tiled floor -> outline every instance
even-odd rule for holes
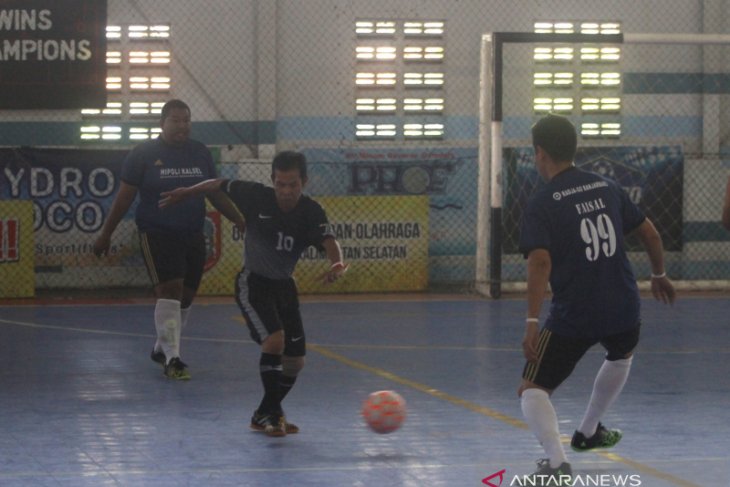
[[[233,303],[196,304],[183,343],[183,358],[190,366],[194,379],[186,383],[168,381],[148,356],[153,341],[152,304],[0,306],[0,486],[263,486],[374,486],[484,486],[481,480],[505,469],[501,486],[519,485],[515,477],[532,471],[542,452],[531,433],[525,429],[516,392],[522,367],[521,340],[525,302],[508,299],[496,301],[465,299],[304,302],[303,306],[309,351],[305,370],[285,403],[288,418],[300,426],[302,433],[275,440],[247,429],[250,414],[259,401],[258,348],[252,343]],[[624,430],[624,440],[612,452],[568,454],[580,485],[679,486],[730,486],[730,299],[687,297],[671,308],[644,300],[642,339],[625,392],[603,422]],[[598,349],[590,351],[572,377],[553,395],[563,435],[570,435],[580,419],[603,354]],[[369,391],[395,389],[407,399],[409,416],[402,429],[389,435],[370,433],[359,416],[359,407]],[[489,482],[499,486],[499,475]]]

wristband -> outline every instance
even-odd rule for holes
[[[539,319],[537,318],[526,318],[526,322],[531,323],[538,323],[539,321]]]
[[[336,268],[336,267],[340,267],[344,268],[345,267],[343,262],[342,261],[338,261],[338,262],[332,264],[330,268],[332,270]]]
[[[661,274],[653,274],[652,272],[651,277],[653,279],[658,279],[665,278],[666,276],[666,272],[662,272]]]

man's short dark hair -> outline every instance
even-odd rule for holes
[[[541,147],[554,161],[559,162],[573,161],[577,150],[577,135],[575,127],[567,118],[553,114],[549,114],[537,122],[532,128],[532,142],[534,147]]]
[[[275,170],[286,171],[294,169],[297,169],[302,179],[306,179],[307,175],[307,165],[306,158],[303,153],[292,151],[282,151],[275,156],[272,163],[272,179],[274,175]]]
[[[177,99],[172,99],[165,103],[161,111],[161,123],[163,123],[173,109],[182,109],[186,110],[190,115],[191,113],[190,108],[186,103],[181,100]]]

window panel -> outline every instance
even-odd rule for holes
[[[405,46],[403,53],[403,57],[406,62],[441,62],[444,58],[444,48],[441,46]]]
[[[363,139],[372,139],[376,138],[381,139],[395,139],[397,132],[395,123],[372,124],[370,123],[356,123],[356,137]]]
[[[358,98],[356,101],[356,109],[358,113],[377,114],[393,114],[396,110],[396,98]]]
[[[170,25],[159,24],[157,25],[130,25],[127,30],[129,39],[136,40],[167,40],[170,36]]]
[[[377,41],[360,41],[355,48],[355,60],[360,64],[355,74],[355,114],[360,117],[372,117],[356,119],[356,139],[361,140],[388,140],[426,138],[443,138],[443,123],[436,119],[441,118],[445,105],[444,99],[438,91],[430,94],[429,90],[441,90],[445,82],[444,73],[425,67],[432,63],[442,63],[445,58],[445,48],[438,39],[443,37],[445,23],[441,21],[359,20],[355,25],[357,38],[377,38]],[[402,124],[397,118],[392,122],[377,122],[379,116],[400,117],[414,114],[431,114],[427,123],[414,123]],[[361,69],[366,63],[383,63],[384,71]],[[379,96],[377,90],[387,88],[387,96]],[[431,96],[414,96],[416,90]],[[424,64],[424,69],[415,68],[419,64]]]
[[[444,134],[444,125],[441,123],[406,123],[403,128],[404,138],[427,138],[431,139],[436,138],[443,138]]]
[[[430,73],[408,72],[404,74],[404,86],[412,88],[430,88],[443,86],[444,80],[444,74],[432,72]]]
[[[159,129],[155,127],[134,126],[127,131],[125,136],[124,122],[135,120],[145,124],[148,119],[159,119],[164,101],[159,101],[160,95],[153,96],[157,93],[168,93],[171,88],[170,66],[171,62],[171,53],[167,44],[171,34],[171,30],[168,24],[136,24],[132,25],[106,25],[106,32],[109,48],[106,54],[107,73],[106,88],[110,100],[104,108],[87,108],[80,111],[82,118],[86,121],[104,121],[104,124],[87,123],[81,127],[79,137],[84,141],[114,142],[143,140],[155,136],[159,133]]]
[[[619,47],[611,46],[604,47],[596,46],[588,46],[580,48],[580,60],[585,63],[610,63],[608,64],[616,63],[620,60],[621,50]]]
[[[439,113],[443,111],[444,107],[444,98],[406,98],[403,101],[404,112],[424,112]]]
[[[136,50],[129,53],[129,61],[131,65],[146,65],[153,64],[157,65],[170,63],[170,51],[146,51]]]
[[[534,32],[539,33],[565,33],[569,34],[575,32],[575,28],[573,22],[555,22],[543,21],[541,22],[535,22],[534,27]]]
[[[122,55],[121,51],[107,51],[106,56],[106,62],[107,64],[116,65],[121,64],[122,60]]]
[[[391,88],[395,86],[397,80],[396,73],[392,72],[360,72],[356,74],[356,85],[362,87],[362,86],[384,88]]]
[[[581,74],[581,84],[583,88],[610,88],[619,86],[621,83],[621,75],[617,72],[604,72],[600,73],[596,72],[585,72]]]
[[[123,102],[107,102],[105,108],[101,109],[96,108],[92,108],[82,109],[81,112],[83,118],[119,118],[123,113]]]
[[[621,137],[621,122],[616,120],[607,121],[605,114],[613,117],[621,112],[621,71],[615,67],[604,68],[600,65],[617,65],[621,59],[621,48],[613,44],[600,44],[600,36],[621,33],[621,26],[619,22],[609,21],[546,21],[534,23],[535,32],[548,33],[569,33],[576,32],[595,36],[596,42],[563,46],[546,43],[535,47],[533,51],[534,70],[533,75],[533,113],[538,114],[554,112],[572,116],[578,107],[582,115],[599,115],[605,120],[589,121],[583,120],[580,131],[581,136],[599,138]]]
[[[356,49],[356,59],[359,61],[394,61],[397,55],[396,48],[391,46],[358,46]]]
[[[558,97],[554,98],[550,97],[538,97],[533,100],[533,108],[536,113],[540,113],[553,112],[565,114],[572,112],[574,104],[573,98],[565,97]]]
[[[155,138],[161,134],[161,127],[129,127],[129,139],[132,141],[141,141],[150,139]]]
[[[534,50],[534,60],[538,62],[565,63],[570,62],[574,59],[575,51],[573,47],[536,47]]]
[[[444,31],[444,22],[440,21],[428,21],[424,22],[418,21],[409,21],[404,23],[403,30],[405,37],[443,36]]]
[[[117,41],[121,40],[122,34],[122,27],[115,25],[106,25],[106,37],[107,41]]]
[[[588,138],[618,138],[621,134],[621,123],[617,122],[585,122],[581,124],[581,136]]]
[[[573,86],[574,73],[570,72],[536,72],[533,76],[533,83],[535,87],[569,88]]]
[[[619,112],[621,107],[621,99],[618,97],[604,97],[602,98],[592,97],[581,98],[581,110],[584,112],[597,112],[612,113]]]
[[[140,118],[141,117],[150,117],[159,118],[164,102],[152,102],[134,101],[129,103],[129,113],[130,117]]]
[[[396,31],[396,21],[369,21],[364,20],[356,22],[356,36],[386,36],[390,37],[395,35]]]

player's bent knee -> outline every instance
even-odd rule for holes
[[[293,357],[284,355],[282,358],[282,374],[286,376],[296,377],[299,373],[304,367],[305,361],[305,357],[303,356]]]
[[[264,339],[261,345],[262,347],[262,352],[267,353],[279,355],[283,354],[285,344],[283,331],[280,330],[270,335]]]
[[[542,387],[530,381],[523,380],[518,389],[518,397],[522,396],[523,392],[529,389],[537,389],[545,391],[548,395],[552,395],[553,390]]]

